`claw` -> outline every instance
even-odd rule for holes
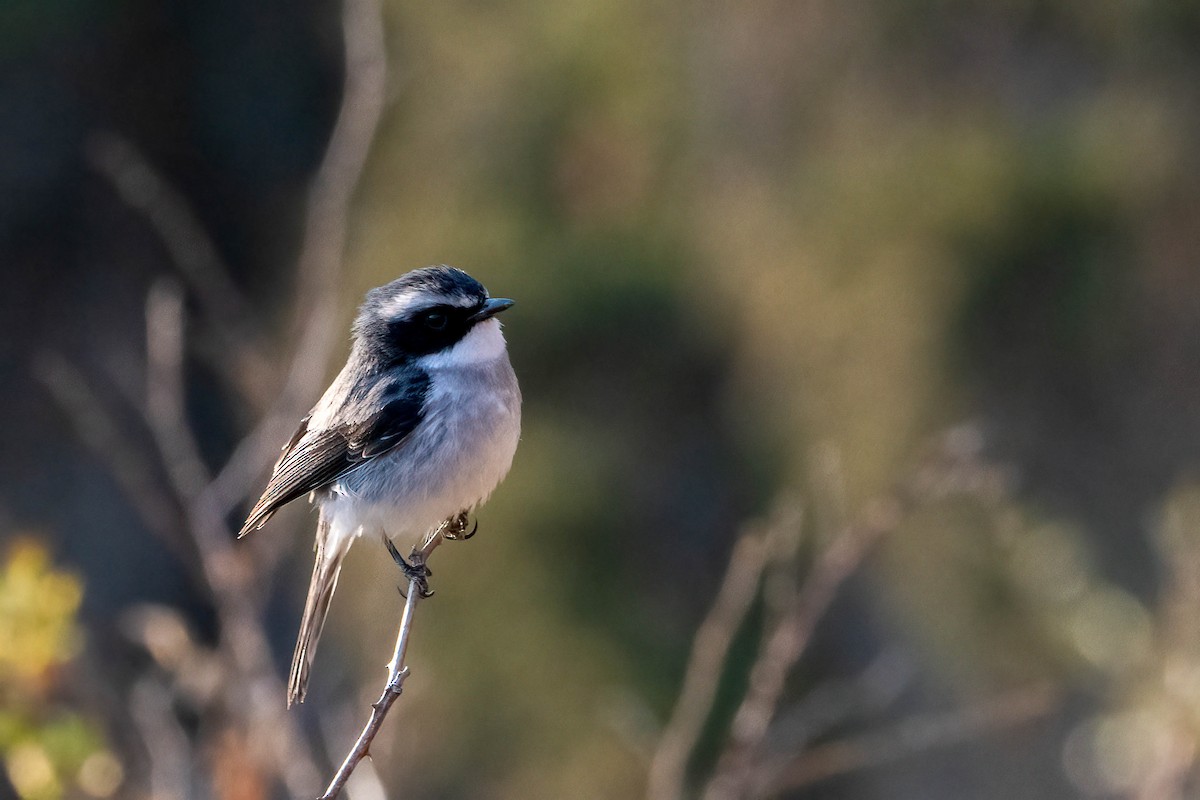
[[[400,568],[403,573],[409,580],[417,583],[421,598],[429,598],[435,593],[429,588],[427,578],[432,575],[431,569],[419,562],[410,563],[403,557],[390,539],[385,537],[385,544],[390,555]],[[408,599],[407,594],[398,586],[401,595]]]
[[[474,536],[478,529],[478,520],[476,519],[472,527],[468,533],[467,529],[467,525],[470,520],[468,513],[464,511],[457,516],[447,520],[442,534],[444,538],[453,541],[465,540]]]
[[[431,597],[435,594],[435,591],[429,588],[427,581],[425,581],[418,579],[418,592],[420,597],[424,599]],[[409,596],[401,584],[396,587],[399,594],[407,601]]]

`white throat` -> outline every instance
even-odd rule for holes
[[[426,369],[441,369],[463,367],[488,363],[505,355],[506,345],[498,319],[492,318],[476,324],[461,340],[448,349],[422,357],[417,362]]]

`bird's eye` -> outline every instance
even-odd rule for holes
[[[446,329],[448,321],[447,315],[443,313],[434,311],[425,315],[424,320],[424,324],[432,330],[439,331]]]

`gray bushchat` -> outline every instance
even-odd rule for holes
[[[367,293],[353,326],[353,344],[346,364],[284,448],[266,488],[242,527],[239,537],[260,527],[283,505],[308,493],[319,509],[314,568],[289,677],[288,704],[303,701],[314,653],[343,561],[353,541],[360,536],[380,537],[403,566],[396,544],[410,547],[443,523],[464,537],[467,514],[483,503],[509,470],[519,438],[521,395],[496,315],[514,304],[511,300],[490,297],[482,285],[459,269],[439,265],[416,270]]]

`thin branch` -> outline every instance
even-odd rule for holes
[[[229,704],[241,718],[261,734],[260,740],[272,749],[276,769],[292,794],[301,795],[319,780],[313,760],[293,721],[288,718],[281,705],[262,699],[281,696],[283,687],[272,665],[269,648],[257,606],[249,593],[255,587],[228,544],[233,534],[226,529],[223,548],[210,549],[198,519],[180,519],[178,506],[187,499],[174,496],[157,478],[153,456],[140,450],[135,440],[124,433],[79,370],[57,354],[46,353],[35,364],[35,373],[75,427],[81,440],[104,460],[150,531],[179,552],[197,586],[211,594],[221,625],[221,647],[239,680],[230,682],[229,689],[245,692],[252,701],[232,699]]]
[[[262,620],[260,581],[253,579],[253,551],[235,549],[227,517],[246,496],[277,445],[286,439],[305,407],[318,392],[336,335],[338,289],[343,268],[351,198],[360,178],[383,107],[386,61],[380,0],[344,0],[342,13],[346,65],[344,92],[332,136],[309,193],[304,236],[298,259],[295,351],[287,369],[279,372],[252,329],[253,314],[233,283],[211,238],[187,205],[128,143],[113,136],[96,139],[89,153],[93,166],[110,180],[128,204],[143,213],[162,239],[179,271],[200,302],[213,341],[226,347],[218,372],[262,410],[270,396],[277,398],[218,474],[210,478],[185,415],[183,399],[184,307],[182,292],[160,283],[147,301],[147,403],[134,402],[152,433],[153,445],[122,435],[118,425],[96,404],[85,380],[65,360],[49,356],[39,366],[40,376],[80,429],[81,437],[107,458],[130,499],[157,532],[176,540],[182,528],[191,536],[188,565],[196,565],[213,598],[220,625],[218,652],[232,676],[221,695],[225,713],[245,728],[245,735],[280,778],[291,796],[312,796],[320,778],[305,741],[277,698],[282,694]],[[158,460],[167,466],[166,482],[156,476]],[[285,379],[281,391],[272,375]]]
[[[284,394],[291,403],[302,397],[306,401],[319,388],[336,334],[338,289],[342,273],[349,226],[350,203],[359,182],[377,130],[385,100],[387,69],[386,48],[379,0],[346,0],[342,9],[346,70],[343,100],[324,159],[316,172],[308,203],[304,238],[298,262],[301,331]]]
[[[81,371],[57,352],[47,351],[38,355],[33,364],[33,375],[44,387],[74,428],[76,436],[98,457],[102,459],[145,526],[189,565],[196,565],[189,540],[181,535],[181,511],[167,487],[157,478],[157,468],[137,451]],[[192,569],[199,586],[203,581]]]
[[[706,800],[721,800],[738,796],[752,758],[768,730],[788,675],[809,643],[818,623],[822,619],[844,581],[855,571],[870,548],[884,533],[895,528],[903,517],[903,506],[892,497],[873,502],[863,524],[849,528],[840,535],[821,553],[808,578],[769,634],[750,674],[749,687],[732,723],[729,740],[719,762],[718,771],[705,794]]]
[[[246,321],[254,318],[249,304],[230,276],[231,271],[219,254],[217,247],[185,198],[174,189],[132,142],[113,131],[95,135],[88,143],[86,153],[88,164],[109,180],[124,202],[143,215],[156,231],[180,272],[204,304],[217,318],[235,324],[240,332]]]
[[[409,583],[400,625],[392,657],[388,665],[388,677],[381,696],[372,706],[372,712],[365,726],[323,794],[318,800],[333,800],[341,791],[359,763],[369,755],[370,748],[389,710],[402,692],[404,683],[409,674],[405,659],[416,606],[422,597],[422,582],[418,577],[411,577]],[[433,531],[420,546],[412,551],[409,562],[419,570],[426,564],[431,553],[443,540],[443,525]]]
[[[646,794],[647,800],[675,800],[682,796],[688,762],[710,713],[729,650],[755,599],[760,581],[781,521],[779,513],[775,521],[766,531],[752,528],[742,534],[733,548],[724,578],[709,612],[695,635],[680,693],[669,720],[662,733],[650,765]],[[782,522],[798,524],[798,514],[788,514]]]
[[[220,603],[236,608],[240,614],[248,604],[247,587],[252,584],[246,570],[239,567],[240,558],[234,551],[231,534],[226,521],[195,508],[195,499],[209,484],[211,477],[192,429],[187,420],[184,393],[185,306],[181,288],[168,278],[152,285],[146,301],[146,396],[144,415],[179,502],[188,508],[188,526],[207,579]]]
[[[891,492],[868,503],[862,518],[844,527],[822,551],[797,592],[781,605],[774,624],[769,627],[750,674],[748,689],[734,717],[726,745],[718,761],[717,768],[704,793],[705,800],[729,800],[745,795],[762,751],[762,745],[778,707],[788,675],[807,648],[818,626],[846,580],[853,574],[880,538],[895,530],[918,505],[955,491],[985,493],[996,485],[992,471],[977,462],[982,440],[972,428],[964,426],[943,435],[933,453]]]
[[[211,346],[202,350],[214,368],[225,375],[257,408],[265,407],[269,401],[273,382],[263,378],[274,374],[275,366],[263,349],[261,332],[251,323],[255,317],[247,300],[230,276],[231,270],[221,257],[215,244],[185,198],[173,188],[131,141],[111,131],[93,137],[85,150],[89,165],[108,180],[125,203],[143,216],[157,234],[178,270],[212,322],[205,330],[214,340]]]
[[[171,279],[161,279],[152,285],[146,300],[146,397],[144,406],[146,421],[164,458],[168,476],[178,496],[185,499],[193,498],[209,481],[209,473],[199,452],[198,444],[187,422],[184,395],[184,359],[185,325],[184,298],[180,287]]]
[[[379,124],[385,100],[387,58],[379,0],[345,0],[342,17],[346,69],[342,100],[326,152],[313,180],[306,209],[303,240],[297,261],[299,277],[295,317],[296,343],[280,392],[271,376],[278,375],[274,359],[257,344],[262,340],[249,323],[255,317],[202,223],[188,205],[131,142],[111,132],[96,137],[88,147],[88,163],[111,182],[125,202],[147,218],[213,323],[204,330],[218,338],[218,346],[203,352],[220,354],[213,364],[259,408],[268,408],[258,424],[237,446],[224,467],[201,494],[194,509],[204,519],[225,517],[242,499],[279,442],[286,440],[304,407],[316,395],[336,337],[338,288],[343,270],[351,198],[359,182]]]
[[[772,723],[766,742],[746,780],[744,794],[748,797],[765,797],[777,778],[808,745],[836,727],[856,720],[863,721],[873,718],[895,702],[914,677],[915,667],[907,658],[897,653],[880,655],[870,667],[850,681],[830,682],[814,689]]]
[[[321,739],[327,752],[330,748],[332,742],[351,739],[359,729],[357,709],[348,701],[338,702],[334,708],[316,709]],[[372,759],[368,758],[360,762],[347,781],[346,790],[353,800],[387,800],[387,793]]]
[[[206,513],[222,518],[244,499],[247,489],[271,458],[279,443],[287,440],[304,410],[319,390],[336,336],[338,289],[343,271],[351,199],[361,177],[384,107],[387,67],[380,0],[345,0],[342,16],[346,71],[342,102],[326,154],[314,178],[307,207],[304,237],[298,261],[299,283],[296,307],[296,345],[278,400],[236,448],[197,503]]]
[[[171,692],[151,677],[142,677],[130,689],[128,712],[146,750],[149,769],[147,797],[188,797],[188,779],[196,761],[196,754],[172,709],[173,697]]]
[[[917,669],[910,658],[899,652],[889,651],[879,655],[863,672],[848,680],[831,680],[816,687],[794,706],[781,713],[769,732],[771,755],[777,769],[794,759],[795,753],[839,725],[855,720],[864,720],[880,713],[890,707],[912,683]]]
[[[886,728],[818,746],[798,756],[768,788],[770,794],[800,788],[836,776],[897,761],[922,752],[963,742],[986,733],[1018,726],[1049,715],[1059,708],[1059,692],[1050,685],[1040,684],[1009,691],[950,711],[917,714]]]
[[[378,0],[345,0],[341,11],[346,69],[342,100],[331,138],[310,190],[304,238],[298,260],[299,286],[296,310],[299,336],[279,397],[253,430],[240,442],[224,466],[191,505],[189,517],[201,528],[224,518],[243,500],[254,479],[269,461],[280,442],[287,440],[303,410],[318,393],[336,334],[338,287],[343,270],[351,197],[358,184],[378,126],[384,102],[387,64],[381,8]],[[265,639],[258,620],[239,618],[231,621],[242,629],[243,655],[270,662]],[[283,745],[274,749],[278,768],[294,795],[307,782],[309,759],[298,772],[289,746]],[[263,708],[262,718],[280,725],[294,737],[294,725]]]

